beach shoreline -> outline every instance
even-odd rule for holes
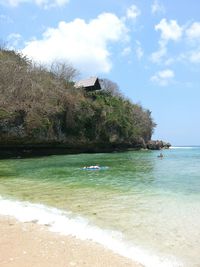
[[[25,267],[29,266],[40,267],[68,267],[73,266],[82,267],[99,267],[103,266],[110,267],[140,267],[143,266],[117,254],[92,241],[83,241],[71,236],[64,236],[57,233],[50,232],[47,225],[38,225],[35,221],[24,223],[20,222],[11,217],[5,216],[0,216],[0,263],[1,267]]]

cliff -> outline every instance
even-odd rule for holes
[[[10,156],[17,153],[22,154],[37,153],[39,151],[44,154],[49,152],[62,153],[97,152],[104,151],[123,150],[129,148],[146,148],[151,138],[155,124],[152,119],[150,111],[137,104],[132,103],[119,94],[113,93],[112,90],[101,90],[89,92],[79,88],[75,88],[73,80],[76,71],[72,66],[58,64],[49,70],[41,66],[36,66],[26,58],[16,52],[0,49],[0,92],[1,96],[0,101],[0,142],[1,154]]]

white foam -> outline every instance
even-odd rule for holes
[[[170,149],[192,149],[197,148],[199,147],[187,146],[171,146]]]
[[[44,225],[48,225],[50,231],[56,232],[65,235],[71,235],[78,238],[82,240],[90,240],[98,243],[122,256],[123,256],[140,263],[147,267],[169,267],[184,266],[174,258],[169,259],[169,258],[152,255],[152,251],[146,251],[143,249],[127,242],[123,239],[123,235],[119,232],[114,231],[110,230],[102,230],[101,228],[91,225],[88,220],[84,218],[79,216],[75,216],[73,213],[42,205],[43,204],[34,204],[27,202],[17,201],[6,199],[0,197],[0,215],[11,216],[15,218],[21,222],[30,222],[35,221],[39,224]]]

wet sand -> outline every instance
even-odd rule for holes
[[[9,217],[0,217],[0,266],[3,267],[69,267],[73,266],[78,267],[140,267],[142,266],[118,255],[91,241],[83,241],[71,236],[64,236],[54,233],[48,231],[48,227],[38,225],[34,222],[30,223],[21,223]]]

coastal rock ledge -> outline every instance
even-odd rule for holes
[[[172,145],[168,142],[165,142],[161,140],[151,140],[147,142],[147,149],[153,150],[168,149],[170,149],[168,148]]]
[[[92,143],[84,144],[86,143],[74,145],[72,144],[46,144],[48,143],[38,144],[33,143],[31,144],[22,143],[20,144],[3,144],[2,145],[0,141],[0,159],[5,158],[20,158],[44,156],[53,155],[71,154],[88,153],[104,153],[117,152],[131,150],[137,150],[144,149],[155,150],[168,149],[172,144],[161,141],[157,141],[151,140],[146,142],[141,139],[137,142],[130,144],[125,143],[115,144],[108,143],[104,144],[96,144]]]

